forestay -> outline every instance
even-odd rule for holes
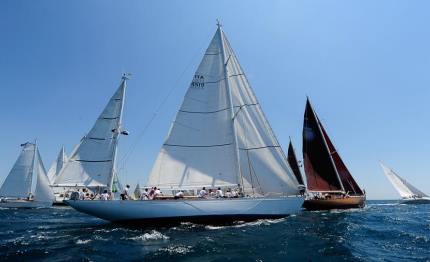
[[[76,186],[94,187],[98,186],[103,187],[111,187],[115,169],[114,163],[117,145],[118,141],[118,137],[121,131],[121,123],[127,77],[123,77],[120,86],[111,98],[101,114],[88,134],[82,138],[81,142],[75,148],[66,164],[64,166],[55,180],[54,186]]]
[[[409,183],[394,172],[393,170],[386,166],[381,162],[382,163],[380,163],[383,169],[384,173],[388,179],[401,196],[403,198],[410,198],[414,196],[421,197],[428,197],[427,195],[416,188]]]
[[[223,31],[219,27],[206,51],[189,87],[182,104],[172,125],[167,138],[160,151],[148,180],[148,185],[164,188],[194,188],[204,186],[216,187],[221,186],[233,186],[239,184],[249,194],[265,194],[276,193],[293,194],[297,193],[297,183],[282,151],[239,64]]]

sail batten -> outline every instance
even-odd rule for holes
[[[161,149],[148,179],[148,186],[183,188],[207,186],[228,186],[240,184],[246,193],[259,194],[275,193],[292,194],[297,194],[297,183],[279,145],[243,72],[223,30],[219,27],[211,41],[189,87],[164,144]]]
[[[121,132],[121,124],[127,79],[124,75],[120,85],[109,101],[91,129],[87,135],[83,137],[81,141],[75,148],[70,157],[56,178],[53,184],[55,186],[74,186],[97,187],[111,187],[115,170],[115,158],[118,141],[118,137]]]

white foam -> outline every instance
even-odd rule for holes
[[[167,240],[171,237],[169,237],[155,230],[153,230],[149,233],[146,233],[142,235],[130,238],[127,239],[133,240],[146,241],[163,240]]]
[[[78,239],[76,242],[76,244],[86,244],[92,241],[90,239],[84,240]]]
[[[183,255],[188,253],[192,251],[192,247],[190,246],[170,246],[166,248],[162,248],[158,250],[161,251],[168,252],[170,255],[175,254],[181,254]]]

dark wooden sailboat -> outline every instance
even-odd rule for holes
[[[305,173],[307,180],[307,189],[308,195],[302,207],[310,210],[343,209],[364,207],[365,203],[365,194],[356,182],[342,160],[328,136],[318,117],[313,109],[309,99],[307,99],[304,117],[303,136],[303,152]]]

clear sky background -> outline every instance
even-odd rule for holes
[[[306,94],[310,98],[334,143],[358,183],[365,188],[370,199],[400,198],[385,177],[378,163],[380,159],[423,191],[430,194],[429,163],[430,143],[428,137],[430,126],[428,107],[430,95],[430,15],[430,1],[280,1],[196,1],[30,1],[2,0],[0,4],[0,111],[2,115],[0,123],[0,182],[5,178],[19,153],[21,143],[37,138],[46,168],[50,166],[62,144],[69,153],[92,125],[119,83],[122,72],[133,73],[126,96],[124,124],[131,135],[120,140],[119,157],[120,177],[124,183],[144,183],[197,66],[216,29],[216,18],[221,19],[226,33],[281,144],[286,150],[290,135],[301,158],[301,135]],[[144,128],[155,114],[155,118],[149,128]],[[132,154],[124,161],[124,156],[132,150]]]

